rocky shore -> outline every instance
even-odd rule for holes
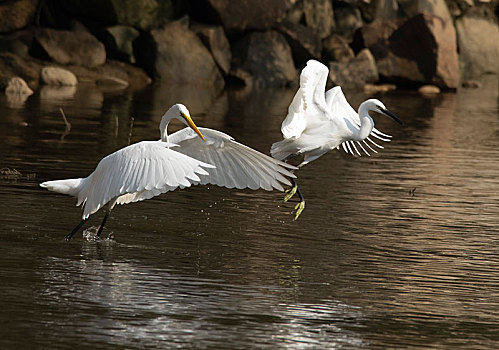
[[[499,0],[188,0],[0,0],[0,89],[6,92],[29,95],[41,85],[74,86],[81,82],[112,86],[118,89],[139,89],[157,79],[170,84],[193,84],[219,91],[227,84],[245,86],[249,88],[291,86],[297,83],[300,70],[311,57],[321,61],[330,67],[330,83],[358,89],[425,88],[432,84],[434,90],[454,90],[462,85],[475,86],[472,81],[485,74],[499,74]]]

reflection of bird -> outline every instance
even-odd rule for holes
[[[85,178],[50,181],[44,182],[41,186],[53,191],[78,197],[78,205],[84,204],[82,220],[66,238],[68,240],[79,230],[87,218],[109,202],[109,207],[97,234],[99,238],[110,211],[117,204],[123,204],[145,200],[166,192],[199,184],[213,184],[230,188],[271,189],[284,190],[281,184],[291,185],[286,176],[291,178],[296,177],[288,170],[297,168],[272,158],[233,140],[230,136],[215,130],[204,128],[198,129],[192,120],[186,106],[177,103],[169,109],[162,118],[160,125],[161,141],[143,141],[123,148],[107,156],[101,160],[92,174]],[[169,122],[175,117],[190,127],[168,136],[167,129]]]
[[[288,109],[288,114],[282,124],[281,129],[284,139],[273,144],[271,148],[271,155],[277,159],[285,161],[299,155],[304,155],[303,162],[298,166],[300,167],[318,158],[329,151],[341,145],[345,151],[354,154],[353,148],[357,154],[361,155],[355,145],[359,146],[362,151],[369,155],[364,146],[373,152],[377,153],[366,141],[366,139],[377,147],[384,148],[370,139],[370,135],[384,141],[389,141],[391,136],[382,133],[374,128],[374,122],[367,112],[372,111],[381,113],[400,123],[403,123],[378,100],[370,99],[361,104],[357,114],[348,103],[339,86],[332,88],[325,93],[326,84],[329,71],[327,67],[318,61],[310,60],[302,71],[300,77],[300,86],[293,100]],[[305,208],[305,202],[294,180],[290,179],[293,185],[285,197],[286,202],[297,192],[300,198],[300,203],[295,207],[296,211],[295,220]]]

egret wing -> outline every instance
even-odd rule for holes
[[[206,141],[202,141],[190,128],[185,128],[169,136],[169,141],[179,145],[177,151],[206,163],[213,164],[215,168],[206,169],[208,174],[199,175],[200,180],[192,181],[196,184],[211,184],[231,188],[245,188],[256,189],[261,188],[267,190],[277,189],[283,191],[282,184],[291,185],[287,177],[296,177],[288,170],[297,168],[275,159],[235,141],[231,136],[215,130],[206,128],[199,128]]]
[[[358,114],[351,106],[346,99],[345,95],[344,95],[340,86],[336,86],[326,92],[326,97],[325,97],[327,106],[331,112],[330,116],[333,118],[343,118],[351,124],[357,126],[360,130],[360,118]],[[355,144],[357,144],[362,151],[367,155],[370,155],[366,149],[369,148],[372,152],[376,153],[378,152],[369,145],[366,140],[358,141],[349,140],[342,143],[341,145],[345,152],[348,153],[361,155],[361,152],[356,148]],[[373,137],[383,141],[389,142],[392,136],[383,133],[374,127],[367,140],[373,145],[379,148],[385,148],[373,141],[371,137]]]
[[[317,107],[325,109],[326,105],[324,93],[329,72],[328,68],[320,62],[313,60],[309,60],[306,67],[302,71],[300,77],[300,86],[288,108],[288,113],[282,124],[281,129],[284,138],[299,137],[305,129],[309,118],[320,117],[322,113],[316,113]]]
[[[193,182],[200,181],[199,176],[208,174],[206,170],[214,166],[190,157],[169,148],[175,145],[160,141],[143,141],[121,149],[107,156],[100,161],[93,173],[84,180],[78,195],[78,205],[84,204],[83,218],[86,218],[115,197],[116,203],[121,204],[147,199],[165,192],[173,190],[179,187],[189,187]]]

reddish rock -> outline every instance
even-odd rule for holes
[[[233,52],[233,69],[230,74],[241,80],[247,85],[258,87],[279,87],[291,85],[297,81],[297,75],[292,56],[291,50],[283,35],[275,31],[262,32],[252,32],[235,44]]]
[[[48,58],[62,64],[72,64],[90,67],[94,67],[105,64],[106,58],[106,53],[104,45],[88,32],[80,31],[69,31],[49,29],[41,29],[35,36],[35,41],[32,50],[33,54],[41,58]]]
[[[452,22],[444,20],[440,17],[428,14],[420,14],[406,21],[400,20],[383,22],[377,21],[364,26],[361,30],[357,31],[353,43],[354,51],[365,47],[369,48],[375,57],[379,73],[384,79],[392,82],[411,83],[431,83],[443,88],[457,89],[459,77],[459,71],[456,41],[456,34]]]

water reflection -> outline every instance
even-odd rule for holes
[[[158,138],[158,121],[168,106],[180,100],[189,106],[197,124],[223,130],[263,152],[280,137],[279,126],[295,91],[229,91],[216,96],[197,88],[177,89],[160,87],[124,94],[80,86],[70,99],[53,100],[35,94],[20,108],[13,109],[0,97],[0,166],[18,170],[21,175],[14,179],[0,178],[0,270],[3,278],[0,287],[0,320],[9,326],[0,329],[1,347],[85,347],[89,346],[134,348],[155,347],[180,348],[497,348],[499,261],[497,254],[498,201],[498,103],[497,80],[478,90],[465,90],[428,99],[412,93],[387,94],[379,98],[408,124],[403,130],[385,118],[374,118],[379,128],[395,137],[377,157],[353,157],[335,151],[299,171],[300,185],[307,199],[307,208],[298,222],[292,222],[292,205],[282,203],[281,193],[230,190],[209,186],[176,191],[147,201],[116,208],[107,225],[116,240],[86,243],[80,236],[68,245],[62,238],[81,218],[74,199],[40,190],[37,183],[52,178],[86,176],[103,156],[131,142]],[[62,106],[73,127],[63,138],[65,126],[58,108]],[[369,96],[348,94],[354,107]],[[88,225],[97,225],[103,214],[96,214]]]

